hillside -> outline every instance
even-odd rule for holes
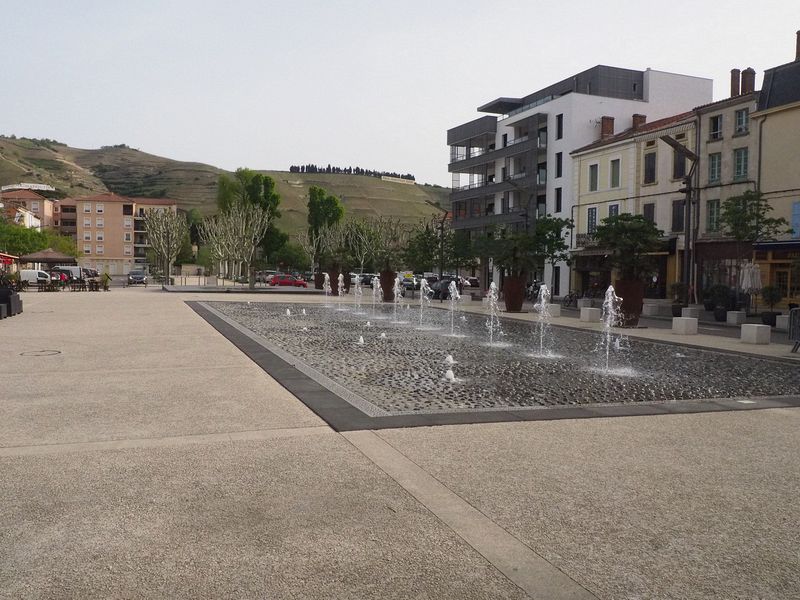
[[[226,171],[206,164],[178,161],[153,155],[123,146],[105,147],[98,149],[79,149],[48,140],[14,139],[0,136],[0,185],[24,182],[49,184],[56,188],[58,197],[79,196],[106,191],[132,196],[165,197],[177,200],[181,209],[197,208],[203,214],[213,213],[215,208],[217,177]],[[399,218],[405,222],[415,222],[436,212],[434,205],[449,206],[448,189],[435,186],[402,184],[364,176],[333,174],[304,174],[285,171],[261,171],[274,179],[282,199],[279,226],[290,233],[299,230],[306,221],[306,197],[310,186],[317,185],[342,198],[347,214],[363,216],[387,215]]]

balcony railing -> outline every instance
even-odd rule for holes
[[[577,233],[576,236],[576,246],[586,248],[599,246],[599,242],[596,238],[595,233]]]

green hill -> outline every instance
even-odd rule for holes
[[[50,140],[14,139],[0,136],[0,186],[22,182],[47,184],[56,188],[58,197],[81,196],[99,192],[110,191],[129,196],[164,197],[177,200],[180,208],[187,210],[196,208],[205,215],[216,211],[217,176],[227,171],[205,164],[178,161],[153,155],[121,145],[96,149],[78,149]],[[449,208],[448,189],[437,186],[405,184],[365,176],[334,174],[305,174],[282,171],[261,171],[274,179],[282,199],[279,226],[289,232],[297,231],[305,225],[307,194],[310,186],[317,185],[342,198],[347,214],[362,216],[375,215],[394,216],[405,222],[414,222],[438,212],[437,206]]]

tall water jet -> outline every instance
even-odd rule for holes
[[[621,308],[622,298],[618,297],[613,286],[609,285],[605,294],[602,310],[602,317],[603,329],[601,341],[601,347],[605,354],[605,369],[607,373],[609,369],[610,356],[612,348],[619,349],[620,343],[619,336],[614,337],[613,328],[620,325],[622,317]]]
[[[323,273],[324,277],[323,285],[323,289],[325,296],[325,306],[328,307],[330,306],[330,297],[332,289],[331,290],[330,275],[326,272]]]
[[[537,300],[534,306],[534,310],[538,313],[537,330],[539,349],[539,356],[545,356],[550,355],[551,351],[545,348],[547,339],[549,338],[550,320],[552,317],[549,306],[551,297],[551,292],[546,284],[542,284],[540,287]]]
[[[381,286],[379,277],[375,276],[372,280],[372,307],[373,317],[377,318],[377,305],[382,301],[383,295],[383,291]]]
[[[394,322],[398,322],[398,316],[397,312],[403,293],[402,281],[399,275],[395,279],[393,287],[394,301]]]
[[[345,293],[344,274],[339,273],[337,281],[337,286],[339,310],[345,310],[342,305],[343,304],[343,300]]]
[[[451,329],[450,334],[451,336],[455,336],[454,325],[455,327],[455,314],[458,309],[461,298],[456,282],[453,280],[449,283],[448,290],[449,297],[450,320]]]
[[[496,332],[498,336],[502,336],[502,330],[499,315],[498,292],[496,284],[493,281],[490,285],[487,295],[489,316],[486,321],[486,326],[489,332],[489,345],[493,345]]]
[[[355,309],[356,314],[363,314],[361,310],[361,305],[363,293],[360,282],[360,278],[357,277],[354,285],[354,289]]]
[[[424,325],[425,309],[430,306],[431,301],[432,291],[428,283],[426,278],[423,277],[420,281],[420,312],[419,325],[421,329]]]

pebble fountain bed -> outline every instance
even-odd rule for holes
[[[372,417],[492,411],[540,411],[554,408],[668,404],[682,402],[773,397],[795,398],[800,388],[800,368],[787,362],[628,338],[610,322],[602,333],[549,325],[547,314],[532,322],[457,312],[457,303],[451,303],[452,311],[429,309],[425,303],[411,308],[402,300],[394,304],[378,304],[374,310],[357,312],[354,306],[291,305],[260,303],[215,302],[204,305],[259,336],[266,348],[361,411]],[[421,321],[419,310],[427,311]]]

